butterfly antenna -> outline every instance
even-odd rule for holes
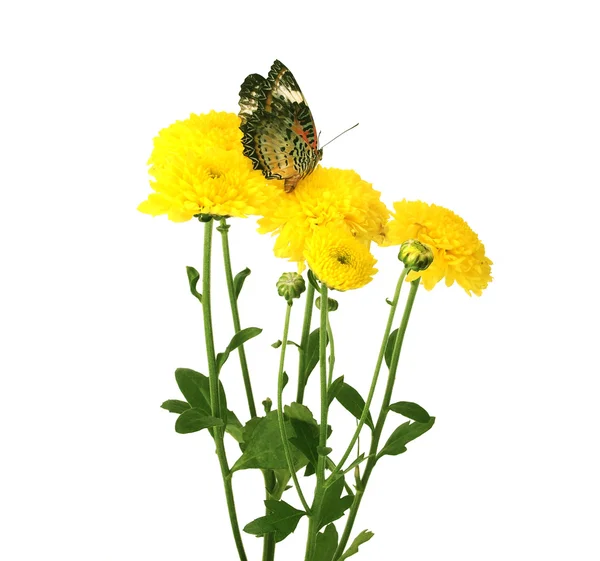
[[[358,123],[356,123],[356,124],[339,134],[331,140],[324,145],[321,149],[323,148],[347,132],[355,128],[360,124]]]

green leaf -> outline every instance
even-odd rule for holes
[[[385,301],[388,305],[393,306],[393,302],[388,298],[386,298]]]
[[[334,555],[338,544],[338,534],[334,524],[329,524],[322,533],[317,534],[316,541],[316,547],[313,561],[332,561]]]
[[[289,381],[289,377],[285,371],[284,370],[283,375],[282,389],[286,387]]]
[[[378,459],[385,455],[397,455],[406,451],[406,444],[411,441],[417,438],[429,430],[433,425],[435,421],[435,417],[430,417],[430,419],[427,423],[413,422],[408,421],[399,426],[391,435],[385,445],[379,453],[377,457]]]
[[[386,346],[385,353],[385,361],[388,368],[390,367],[393,350],[395,343],[396,337],[398,332],[398,328],[390,333]]]
[[[315,419],[312,413],[308,407],[302,404],[294,402],[289,405],[284,406],[284,415],[290,419],[295,419],[306,423],[318,427],[317,421]]]
[[[179,416],[175,424],[175,429],[177,433],[184,434],[195,432],[208,427],[224,425],[222,419],[205,415],[203,411],[198,409],[188,409]]]
[[[327,456],[332,452],[332,448],[330,447],[323,446],[319,446],[318,445],[317,450],[318,455],[323,456]]]
[[[167,410],[170,412],[180,414],[186,410],[190,409],[189,403],[179,400],[166,400],[161,406],[162,408]]]
[[[235,299],[237,300],[242,289],[245,279],[251,274],[251,270],[249,268],[245,268],[245,269],[241,271],[237,274],[233,280],[234,290]]]
[[[408,418],[421,423],[427,423],[431,418],[427,411],[416,403],[411,402],[399,401],[389,406],[389,410],[402,415]]]
[[[346,551],[339,559],[339,561],[343,561],[349,557],[357,553],[359,546],[369,541],[373,537],[374,533],[368,530],[364,530],[354,539],[350,547]]]
[[[319,361],[320,343],[320,328],[317,328],[309,335],[307,345],[305,361],[304,383],[306,384],[310,375]],[[328,337],[327,342],[328,344]]]
[[[178,386],[187,401],[192,407],[203,411],[206,415],[210,416],[211,412],[210,397],[210,385],[208,377],[200,373],[190,369],[184,368],[179,368],[175,371],[175,375]],[[219,379],[219,394],[220,408],[222,412],[222,416],[225,423],[227,422],[227,402],[223,385]]]
[[[211,410],[210,405],[210,395],[209,382],[208,378],[202,374],[190,369],[184,368],[178,368],[175,372],[176,381],[180,390],[190,405],[194,408],[200,409],[209,414]]]
[[[353,497],[349,495],[341,496],[342,491],[344,487],[344,478],[340,477],[325,489],[317,523],[317,530],[342,517],[344,513],[351,505],[353,501]]]
[[[310,284],[314,287],[317,292],[320,292],[321,289],[318,281],[316,277],[311,269],[309,269],[307,273],[307,277]]]
[[[293,507],[284,501],[270,500],[265,500],[264,502],[269,514],[256,519],[251,522],[244,527],[245,532],[258,536],[263,536],[266,534],[274,532],[276,542],[280,542],[292,533],[296,528],[299,521],[306,513]]]
[[[328,405],[332,405],[331,404],[339,392],[340,388],[344,381],[344,376],[342,375],[333,381],[328,389],[327,395],[328,401]]]
[[[288,437],[289,442],[299,450],[308,460],[316,469],[318,459],[317,451],[319,439],[319,430],[317,426],[313,426],[304,422],[296,420],[290,420],[296,436],[292,437]]]
[[[242,453],[245,449],[247,444],[250,440],[254,430],[262,420],[265,417],[255,417],[250,419],[243,428],[242,437],[243,435],[243,440],[240,444],[240,449],[241,447]]]
[[[282,346],[282,341],[280,340],[278,340],[272,344],[270,345],[275,349],[276,349]]]
[[[243,438],[244,428],[242,424],[237,417],[233,411],[229,410],[227,412],[227,420],[226,424],[225,431],[229,434],[239,443],[243,442]]]
[[[319,427],[310,410],[304,405],[294,402],[284,407],[284,414],[290,421],[297,436],[288,438],[289,441],[304,454],[312,466],[313,470],[309,470],[309,474],[314,473],[318,460],[318,455],[317,450],[319,442]]]
[[[253,327],[243,329],[234,335],[231,340],[225,351],[217,355],[217,371],[220,371],[232,351],[242,345],[247,341],[255,337],[261,333],[263,329]]]
[[[193,296],[197,298],[202,303],[202,296],[197,290],[197,285],[199,281],[200,275],[198,271],[193,267],[187,265],[186,269],[190,291]]]
[[[273,411],[261,418],[253,427],[246,441],[247,431],[244,432],[245,445],[242,456],[238,459],[232,468],[232,472],[236,470],[257,468],[264,469],[283,469],[288,467],[278,426],[277,411]],[[292,447],[291,450],[293,463],[296,470],[305,466],[308,460],[300,451]],[[290,422],[286,420],[285,427],[288,438],[295,438],[296,434]]]
[[[344,408],[346,408],[355,418],[360,419],[365,406],[365,402],[358,392],[358,391],[344,381],[340,386],[336,393],[336,398]],[[375,430],[370,412],[369,411],[365,423],[371,430]]]

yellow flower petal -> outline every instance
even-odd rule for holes
[[[318,278],[330,288],[342,291],[359,288],[370,282],[377,271],[374,267],[376,261],[365,244],[356,239],[342,224],[330,224],[315,228],[306,249],[305,256],[308,264]]]
[[[137,208],[142,212],[153,215],[167,214],[169,219],[176,222],[186,221],[199,214],[243,217],[258,213],[274,188],[268,185],[261,172],[253,170],[250,160],[243,155],[239,117],[233,113],[213,112],[202,115],[191,115],[189,119],[179,121],[160,131],[154,142],[154,148],[149,161],[149,173],[154,179],[150,184],[154,192]]]
[[[316,230],[320,227],[330,224],[342,225],[347,231],[358,239],[370,242],[382,243],[385,235],[385,225],[389,217],[389,212],[380,199],[380,192],[374,190],[371,184],[365,181],[354,171],[319,167],[315,171],[300,182],[292,193],[285,193],[282,188],[274,188],[271,196],[260,211],[263,216],[259,221],[259,232],[277,235],[274,251],[276,256],[299,262],[302,268],[305,250]]]
[[[385,245],[398,245],[409,239],[415,239],[429,246],[433,251],[434,261],[426,271],[409,273],[406,279],[411,280],[421,277],[424,288],[430,290],[441,280],[445,278],[446,285],[451,286],[456,281],[470,296],[472,292],[479,296],[492,280],[491,271],[492,261],[485,256],[485,248],[476,234],[463,219],[450,210],[440,206],[419,201],[403,201],[394,203],[393,219],[388,223],[388,231]]]

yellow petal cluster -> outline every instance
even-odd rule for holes
[[[276,256],[298,262],[301,269],[305,260],[305,251],[315,231],[324,226],[335,224],[365,243],[371,242],[382,243],[385,236],[385,226],[390,213],[380,199],[380,193],[353,171],[318,166],[314,172],[299,182],[293,193],[285,193],[282,187],[274,188],[272,195],[261,210],[263,217],[259,221],[259,232],[277,235],[274,251]]]
[[[341,224],[331,224],[316,227],[307,245],[305,253],[306,261],[319,280],[325,283],[328,287],[341,291],[359,288],[370,282],[377,271],[374,267],[376,261],[365,244],[359,241]]]
[[[250,160],[243,155],[239,117],[232,113],[212,111],[208,114],[194,115],[183,121],[179,121],[160,131],[154,142],[154,148],[148,163],[150,167],[149,173],[154,179],[150,183],[154,192],[137,207],[140,211],[154,216],[164,214],[171,220],[177,222],[186,221],[199,214],[244,217],[258,212],[268,198],[270,190],[261,172],[253,170]]]
[[[403,201],[394,203],[393,219],[389,222],[386,245],[398,245],[409,239],[415,239],[427,245],[432,249],[434,256],[433,262],[429,268],[421,272],[411,271],[407,277],[408,281],[420,277],[425,288],[430,291],[440,280],[445,279],[446,286],[450,286],[455,282],[469,294],[473,293],[479,296],[492,280],[491,273],[492,262],[485,254],[485,248],[476,234],[463,219],[450,210],[440,206],[419,201]]]

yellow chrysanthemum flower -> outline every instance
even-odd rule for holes
[[[137,207],[141,212],[153,215],[167,214],[169,219],[176,222],[186,221],[199,214],[244,217],[258,212],[274,187],[268,187],[262,173],[253,170],[250,160],[243,155],[238,115],[230,113],[212,111],[202,115],[191,115],[189,119],[179,121],[160,131],[154,142],[154,148],[149,161],[149,173],[154,179],[150,185],[155,192]]]
[[[305,255],[306,261],[319,280],[325,283],[328,287],[341,291],[359,288],[370,282],[377,271],[374,267],[376,261],[365,244],[356,239],[342,224],[330,224],[323,226],[316,227],[307,244]]]
[[[419,272],[411,271],[407,277],[409,281],[421,276],[423,286],[429,291],[444,277],[447,287],[456,282],[469,294],[473,293],[479,296],[492,280],[491,273],[492,261],[485,256],[485,248],[477,236],[464,220],[453,212],[443,207],[418,201],[403,201],[394,203],[393,219],[388,223],[388,231],[385,245],[398,245],[409,239],[415,239],[427,245],[432,249],[434,256],[433,263],[424,271]]]
[[[282,188],[274,189],[272,195],[261,210],[263,217],[259,221],[259,232],[277,234],[274,250],[276,256],[299,262],[303,267],[305,249],[316,229],[329,224],[341,225],[352,235],[368,244],[370,242],[382,243],[385,235],[385,226],[390,213],[380,199],[380,193],[354,171],[320,167],[301,181],[292,193],[285,193]]]

